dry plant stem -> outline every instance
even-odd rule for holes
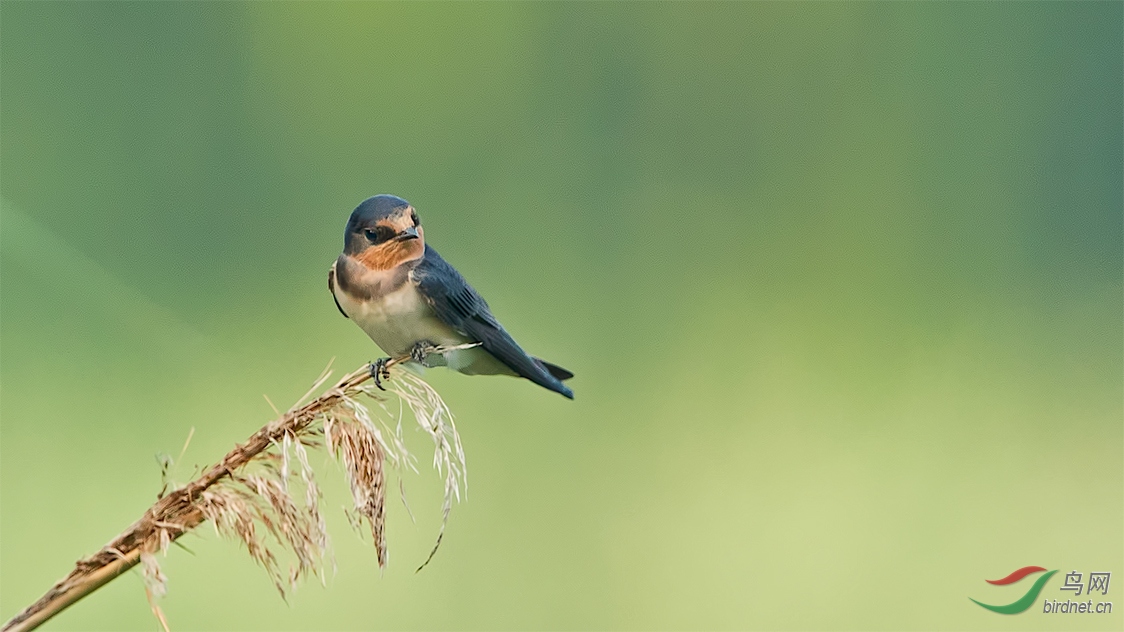
[[[291,410],[254,433],[244,444],[238,445],[217,464],[189,483],[169,493],[149,508],[138,521],[95,554],[77,562],[75,568],[34,603],[5,623],[0,632],[20,632],[34,629],[83,597],[104,585],[139,562],[143,553],[154,553],[146,549],[162,532],[173,541],[205,521],[205,517],[198,503],[202,493],[240,469],[256,457],[288,436],[296,436],[321,416],[329,412],[346,398],[355,396],[362,392],[359,387],[371,377],[368,367],[364,367],[345,376],[324,394],[304,405]],[[410,359],[390,359],[388,367]]]

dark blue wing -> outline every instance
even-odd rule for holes
[[[350,318],[343,309],[335,295],[335,265],[334,262],[329,270],[328,277],[328,287],[337,308],[342,315],[346,318]]]
[[[427,245],[424,257],[413,270],[413,276],[422,295],[430,304],[439,318],[454,329],[475,341],[481,342],[483,348],[519,375],[560,394],[572,399],[574,394],[538,360],[528,355],[505,330],[492,314],[486,302],[465,280],[462,276],[433,249]]]

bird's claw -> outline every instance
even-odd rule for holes
[[[423,340],[415,343],[410,352],[411,360],[424,366],[427,366],[425,361],[429,354],[436,350],[437,347],[428,340]]]
[[[390,375],[388,366],[389,358],[384,357],[370,363],[370,374],[377,388],[386,392],[386,388],[382,384],[382,379],[390,379]]]

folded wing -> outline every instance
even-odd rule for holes
[[[480,343],[484,349],[519,375],[546,388],[573,399],[573,391],[560,382],[559,375],[573,376],[569,372],[553,365],[547,365],[541,361],[528,355],[515,341],[492,314],[486,302],[467,282],[464,278],[433,249],[427,245],[424,258],[411,273],[421,293],[439,318],[448,325],[469,338]]]

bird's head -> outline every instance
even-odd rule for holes
[[[425,249],[424,236],[416,211],[408,202],[395,196],[383,194],[366,199],[351,213],[345,233],[344,253],[372,270],[387,270],[422,257]]]

